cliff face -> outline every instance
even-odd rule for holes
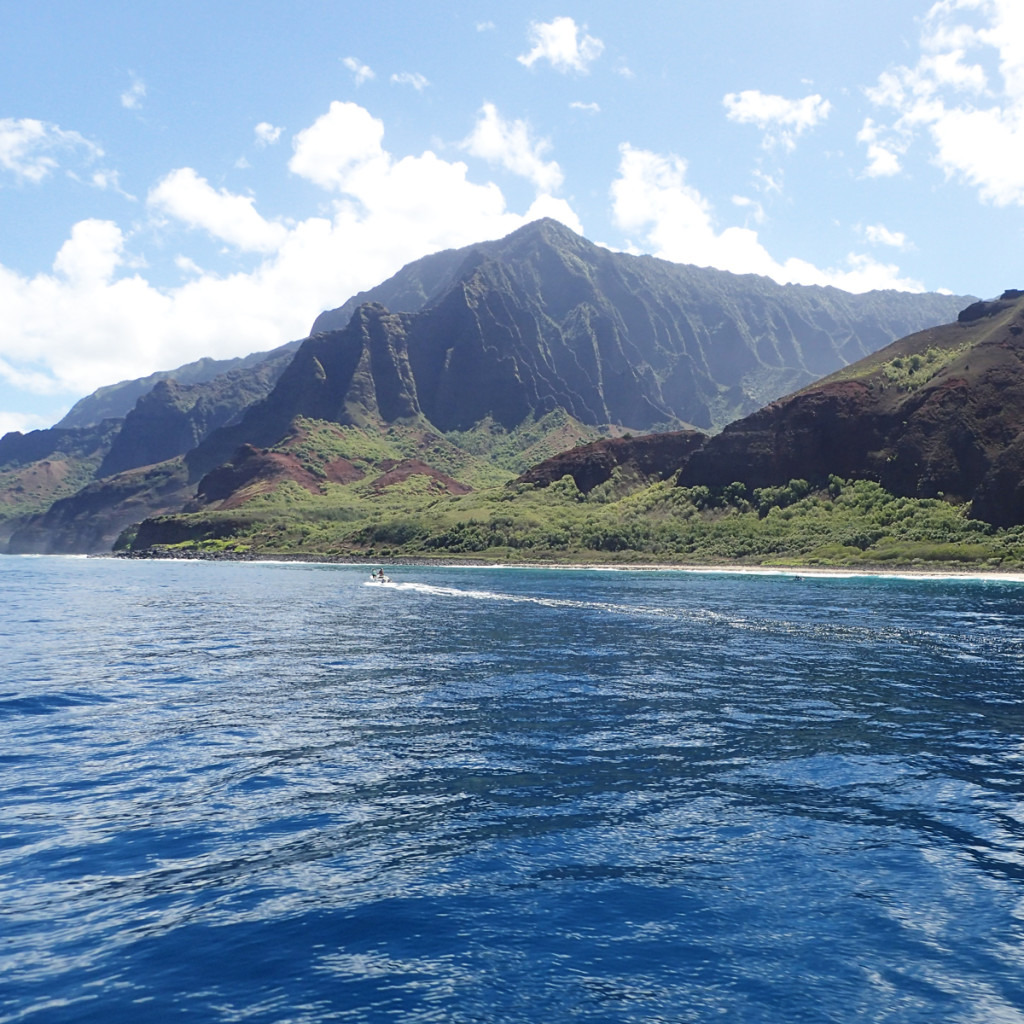
[[[111,418],[94,425],[52,428],[27,434],[11,433],[0,439],[0,549],[18,553],[89,553],[107,550],[123,528],[147,516],[177,509],[190,496],[182,456],[215,429],[237,417],[243,409],[270,391],[295,347],[285,346],[273,352],[235,361],[246,365],[187,386],[160,375],[152,389],[142,394],[124,420]],[[87,421],[95,411],[120,402],[138,381],[96,392],[96,402],[82,400],[73,419]],[[184,368],[186,376],[201,375],[216,363],[210,359]],[[172,485],[162,464],[177,459]]]
[[[772,281],[613,253],[590,243],[554,221],[538,221],[501,240],[442,253],[410,265],[393,278],[338,309],[319,316],[314,327],[329,328],[306,339],[271,394],[250,408],[239,424],[214,434],[187,457],[195,481],[246,443],[265,448],[277,442],[297,415],[359,425],[423,418],[440,431],[464,431],[487,419],[508,430],[561,408],[587,426],[612,425],[638,432],[689,426],[712,429],[919,326],[952,318],[968,299],[889,292],[852,295],[832,289],[777,286]],[[384,298],[409,308],[389,311]]]
[[[740,480],[750,487],[784,484],[795,477],[822,484],[830,474],[876,480],[893,494],[973,500],[973,515],[1000,526],[1024,522],[1024,294],[1012,290],[995,302],[974,304],[954,323],[912,335],[796,394],[783,399],[728,427],[687,460],[679,483],[721,485]]]
[[[42,514],[31,517],[17,527],[10,536],[8,549],[11,554],[40,553],[44,554],[97,553],[109,552],[124,528],[148,517],[179,510],[190,494],[184,461],[180,457],[157,465],[129,471],[92,482],[71,496],[57,500]]]
[[[584,423],[616,423],[638,431],[685,424],[712,431],[913,331],[952,319],[971,298],[886,292],[853,295],[830,288],[780,286],[765,278],[737,275],[612,252],[590,243],[555,221],[534,222],[502,240],[442,253],[409,265],[387,282],[318,318],[313,328],[345,331],[361,297],[400,315],[420,410],[441,429],[464,429],[488,415],[508,426],[561,406]]]

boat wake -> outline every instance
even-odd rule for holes
[[[385,581],[367,581],[364,585],[426,596],[533,606],[555,609],[568,609],[644,619],[658,619],[730,629],[769,636],[790,636],[827,643],[859,644],[876,643],[882,640],[913,650],[918,644],[945,647],[960,655],[982,656],[989,645],[983,637],[956,634],[939,638],[930,631],[889,626],[874,623],[869,626],[851,623],[794,621],[769,615],[750,617],[734,613],[726,614],[698,605],[672,606],[641,605],[596,601],[589,601],[434,585],[416,582]],[[1024,639],[1017,646],[1017,657],[1024,664]]]
[[[432,596],[531,605],[552,608],[586,610],[633,616],[640,615],[667,618],[698,617],[708,620],[728,621],[727,617],[703,609],[688,609],[684,615],[679,608],[654,607],[545,597],[433,585],[414,582],[395,582],[390,580],[383,582],[368,581],[365,585]]]

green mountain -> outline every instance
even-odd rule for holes
[[[680,475],[680,484],[719,487],[738,481],[751,488],[783,485],[796,477],[818,486],[833,476],[876,481],[891,494],[920,498],[944,497],[955,502],[973,501],[972,515],[1000,527],[1024,522],[1024,292],[1013,289],[994,301],[974,303],[962,311],[955,322],[913,334],[727,427],[687,461]]]
[[[191,494],[181,457],[212,431],[230,422],[254,401],[269,393],[297,346],[298,342],[236,361],[201,361],[153,378],[157,382],[142,393],[125,417],[89,422],[99,409],[117,409],[128,393],[151,378],[100,390],[95,404],[84,398],[71,425],[26,433],[12,432],[0,438],[0,549],[15,552],[71,552],[108,550],[124,525],[149,515],[181,507]],[[143,468],[175,458],[180,465],[171,476],[180,482],[177,488],[168,490],[163,466],[154,471],[151,483]],[[216,366],[229,368],[211,378],[181,385],[174,374],[193,379]],[[129,472],[127,482],[119,477]]]
[[[401,451],[379,458],[406,460],[444,474],[450,470],[433,461],[459,449],[479,481],[481,460],[509,476],[561,449],[605,435],[696,428],[712,430],[913,330],[948,319],[969,299],[882,291],[855,296],[834,289],[778,285],[764,278],[740,276],[607,251],[551,220],[541,220],[499,240],[441,253],[411,264],[389,280],[316,319],[315,332],[294,350],[288,347],[199,383],[162,379],[139,396],[93,468],[64,475],[87,493],[56,486],[49,498],[63,503],[24,521],[11,533],[10,550],[93,550],[108,543],[115,528],[194,500],[204,503],[203,477],[224,465],[239,467],[239,449],[287,452],[303,433],[297,423],[330,423],[365,436],[402,432]],[[73,422],[87,423],[127,388],[119,384],[80,408]]]
[[[364,316],[364,331],[391,338],[396,352],[403,347],[419,410],[441,430],[464,429],[489,416],[508,427],[561,407],[585,424],[617,424],[636,431],[683,425],[712,431],[913,331],[952,319],[972,297],[882,291],[856,295],[829,288],[776,284],[771,280],[613,252],[590,243],[554,220],[540,220],[498,241],[441,253],[407,266],[390,280],[316,319],[314,331],[345,331],[359,305],[374,302],[387,310]]]
[[[577,442],[505,483],[491,486],[440,434],[417,433],[412,423],[373,426],[312,419],[270,449],[249,448],[204,478],[189,513],[146,520],[130,542],[134,550],[160,549],[167,553],[297,554],[398,560],[414,557],[468,557],[504,560],[712,563],[1021,570],[1024,552],[1024,292],[1008,291],[996,301],[972,303],[951,323],[912,335],[712,435],[689,430]]]

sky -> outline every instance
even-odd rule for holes
[[[202,358],[244,355],[306,336],[315,317],[426,254],[503,236],[538,217],[551,216],[607,248],[796,283],[992,296],[1024,284],[1024,7],[1018,0],[672,0],[499,3],[495,0],[216,0],[0,0],[0,432],[48,427],[95,388]]]

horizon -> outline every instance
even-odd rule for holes
[[[0,303],[0,433],[50,426],[95,388],[195,361],[248,355],[305,336],[316,317],[432,252],[495,239],[546,215],[604,248],[793,283],[831,285],[852,292],[884,288],[994,297],[1021,282],[1009,279],[1024,228],[1024,52],[1024,12],[1010,0],[869,0],[855,9],[830,10],[799,0],[779,11],[741,0],[707,11],[656,2],[639,18],[606,1],[588,5],[586,20],[569,5],[513,16],[494,3],[453,2],[426,10],[391,2],[370,9],[315,0],[295,10],[229,0],[212,10],[194,0],[155,9],[109,0],[82,9],[65,0],[0,12],[0,78],[7,101],[0,113]]]

